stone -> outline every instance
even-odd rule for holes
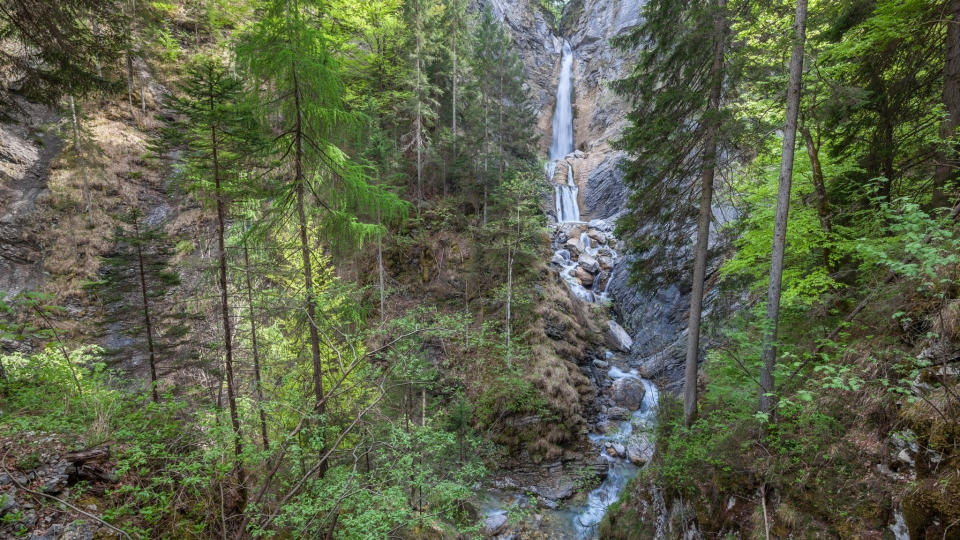
[[[611,457],[617,457],[617,452],[615,448],[613,447],[612,443],[606,443],[606,445],[605,452]]]
[[[911,467],[915,465],[914,459],[911,456],[907,448],[901,450],[897,455],[897,460]]]
[[[589,229],[587,232],[587,236],[600,244],[607,244],[607,239],[606,235],[602,232],[598,230],[594,229]]]
[[[610,420],[617,421],[624,421],[629,419],[630,415],[629,411],[625,408],[621,407],[612,407],[607,410],[607,415]]]
[[[583,287],[588,287],[592,285],[594,281],[594,276],[589,272],[582,267],[578,266],[576,269],[576,277],[580,283]]]
[[[623,407],[631,411],[639,410],[645,391],[640,381],[634,378],[622,378],[614,381],[611,387],[610,395],[614,403],[618,406]]]
[[[596,274],[600,267],[599,263],[596,259],[591,256],[587,254],[584,254],[579,257],[579,266],[583,268],[592,274]]]
[[[612,446],[618,457],[625,457],[626,455],[626,450],[625,448],[622,444],[614,442]]]
[[[501,533],[505,530],[508,524],[508,517],[506,513],[491,515],[485,519],[482,533],[484,536],[491,537]]]
[[[552,258],[551,259],[551,264],[553,264],[557,266],[563,266],[567,263],[566,262],[564,258],[558,254],[554,254]]]
[[[605,270],[612,270],[614,263],[612,257],[601,256],[597,259],[600,269]]]
[[[593,365],[599,369],[605,369],[609,367],[609,363],[605,361],[597,359],[593,360]]]
[[[640,446],[636,444],[628,444],[626,450],[626,456],[629,461],[635,465],[642,466],[646,464],[647,460],[643,455],[641,451]]]
[[[579,237],[574,237],[567,240],[565,244],[568,248],[571,254],[580,254],[585,250],[585,246]]]
[[[64,527],[58,524],[54,524],[45,532],[41,535],[34,536],[33,539],[36,540],[59,540],[64,533]]]
[[[613,423],[608,421],[597,424],[596,429],[599,432],[603,434],[607,434],[615,430],[616,430],[617,426]]]
[[[17,490],[14,488],[7,492],[0,494],[0,516],[3,516],[9,513],[17,511],[19,506],[16,500],[16,496]]]
[[[610,225],[603,219],[595,219],[588,222],[587,228],[599,230],[597,231],[609,232],[611,229]]]
[[[630,352],[633,345],[633,340],[621,326],[614,320],[607,321],[608,330],[605,336],[606,345],[611,349],[626,353]]]

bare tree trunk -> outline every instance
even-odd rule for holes
[[[230,320],[225,239],[225,224],[226,204],[221,183],[218,156],[218,145],[217,130],[213,127],[211,133],[213,174],[215,182],[216,206],[217,207],[219,280],[222,324],[224,335],[225,358],[227,393],[231,424],[234,436],[235,463],[240,499],[238,509],[242,509],[246,501],[246,478],[242,458],[242,435],[236,401],[236,383],[234,373],[232,332]]]
[[[255,390],[257,399],[259,416],[261,425],[261,432],[262,442],[265,450],[270,449],[265,412],[263,405],[263,397],[258,340],[253,299],[248,248],[245,240],[243,248],[245,269],[245,273],[251,331],[252,352],[253,356]]]
[[[685,366],[684,393],[684,413],[685,425],[689,428],[697,419],[697,389],[700,331],[708,252],[710,225],[712,218],[712,200],[716,163],[718,126],[715,118],[710,118],[706,128],[704,144],[704,164],[701,173],[701,194],[698,221],[697,243],[691,297],[691,303],[688,321],[688,335]],[[710,76],[713,83],[710,95],[707,114],[711,117],[719,110],[723,79],[723,69],[726,23],[726,0],[717,0],[718,13],[715,22],[715,38],[714,55],[710,70]]]
[[[506,335],[506,356],[508,369],[512,368],[511,347],[511,317],[512,295],[512,280],[513,258],[512,252],[508,252],[508,259],[507,263],[508,269],[507,294],[506,317],[506,327],[505,331]]]
[[[385,322],[385,279],[383,263],[382,246],[382,238],[379,238],[377,245],[377,258],[379,281],[380,305],[380,313],[381,323]],[[378,208],[377,214],[378,218],[378,225],[380,225],[380,212]]]
[[[777,357],[777,349],[776,345],[784,259],[796,140],[797,124],[801,94],[802,72],[804,58],[805,28],[807,12],[807,0],[797,0],[794,28],[794,37],[790,65],[790,76],[787,94],[786,122],[784,130],[777,202],[775,217],[770,276],[767,300],[767,327],[764,332],[761,373],[760,378],[760,408],[763,413],[772,414],[776,406],[774,373]]]
[[[945,56],[943,99],[947,114],[941,123],[939,135],[945,142],[938,154],[934,178],[932,207],[937,208],[948,206],[949,202],[944,191],[947,182],[956,177],[958,164],[955,145],[948,142],[955,138],[957,128],[960,123],[960,0],[950,0],[947,5],[947,11],[951,18],[946,22]]]
[[[832,232],[832,224],[829,205],[821,163],[819,159],[819,142],[814,140],[809,128],[803,127],[799,129],[805,141],[807,151],[811,164],[813,181],[817,200],[817,211],[822,230],[829,236]],[[833,268],[830,259],[831,251],[828,245],[823,247],[823,265],[829,271]]]
[[[453,36],[452,55],[452,153],[451,158],[453,166],[455,169],[457,157],[457,99],[458,95],[457,76],[457,64],[458,60],[457,49],[457,37],[459,26],[459,11],[453,15],[455,16]],[[447,197],[447,181],[444,177],[444,196]],[[453,9],[457,10],[456,4]]]
[[[141,108],[142,114],[146,115],[146,110],[145,95],[146,91],[143,77],[142,70],[138,70],[137,74],[139,83],[140,90],[141,104]]]
[[[136,217],[133,221],[134,230],[136,238],[136,246],[138,261],[143,307],[144,321],[148,347],[149,362],[151,377],[151,390],[152,398],[155,403],[159,402],[157,387],[157,377],[155,351],[153,340],[153,330],[149,307],[145,268],[143,258],[139,225]]]
[[[137,121],[135,114],[133,103],[133,74],[132,53],[128,51],[126,56],[127,70],[127,80],[128,98],[128,102],[132,120],[136,123]]]

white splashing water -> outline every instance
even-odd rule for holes
[[[889,526],[896,540],[910,540],[909,530],[906,524],[902,509],[897,507],[894,512],[894,523]]]
[[[574,151],[572,97],[572,75],[573,55],[569,43],[564,41],[562,52],[561,68],[556,97],[556,105],[552,125],[553,135],[548,157],[550,161],[547,166],[547,172],[548,180],[552,182],[558,162]],[[555,200],[558,222],[580,222],[580,213],[578,203],[578,189],[575,184],[572,167],[567,163],[567,180],[566,184],[555,183]]]

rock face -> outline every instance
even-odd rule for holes
[[[492,537],[504,531],[508,524],[508,515],[504,513],[502,514],[498,514],[492,515],[486,518],[482,532],[485,537]]]
[[[616,405],[627,409],[631,411],[635,411],[639,409],[645,393],[643,386],[637,379],[631,378],[621,378],[613,382],[610,393],[611,398]]]

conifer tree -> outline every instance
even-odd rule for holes
[[[179,85],[183,96],[172,100],[171,106],[178,117],[165,132],[169,144],[178,144],[185,147],[183,175],[188,187],[216,207],[218,277],[228,402],[231,422],[234,433],[236,468],[242,504],[245,492],[245,473],[241,458],[243,451],[241,426],[237,406],[237,383],[235,375],[234,352],[227,270],[227,248],[226,243],[229,201],[249,191],[249,186],[242,184],[242,167],[249,164],[248,156],[257,154],[259,147],[259,132],[254,123],[251,109],[241,101],[242,81],[229,75],[220,59],[200,56],[189,66],[183,83]]]
[[[145,345],[150,373],[151,396],[154,402],[159,401],[158,384],[158,367],[162,354],[177,345],[177,339],[185,333],[185,327],[178,321],[168,297],[169,290],[180,284],[180,275],[169,267],[169,263],[173,250],[162,227],[151,225],[145,221],[142,212],[135,210],[118,218],[123,225],[118,226],[113,237],[115,247],[104,259],[103,279],[92,284],[109,308],[110,316],[105,320],[106,324],[121,323],[136,319],[142,323],[129,328],[126,332],[142,339]],[[110,357],[129,353],[125,347],[119,350],[106,352]]]
[[[322,3],[315,0],[269,0],[263,7],[262,17],[245,33],[237,50],[239,68],[249,75],[251,92],[265,129],[275,134],[272,150],[276,164],[273,221],[274,227],[293,219],[297,231],[305,294],[304,305],[306,315],[313,372],[314,413],[322,420],[325,410],[323,372],[311,240],[315,233],[331,243],[358,245],[368,238],[382,235],[382,225],[361,222],[357,215],[378,215],[385,220],[403,212],[405,207],[397,197],[370,184],[364,170],[347,156],[338,145],[349,143],[361,125],[357,115],[345,110],[339,66],[330,52],[324,32],[316,25],[324,13]],[[324,462],[319,469],[321,476],[327,468]]]
[[[649,283],[676,280],[680,278],[674,270],[657,267],[687,247],[687,229],[698,206],[697,233],[689,319],[685,377],[685,423],[690,426],[696,417],[700,324],[712,207],[713,184],[728,117],[723,104],[723,88],[736,83],[728,78],[728,48],[731,39],[728,0],[654,0],[643,7],[644,23],[634,31],[616,40],[616,45],[627,51],[643,45],[639,62],[627,77],[614,83],[615,90],[630,100],[629,125],[616,145],[635,156],[625,163],[625,182],[634,190],[628,206],[632,211],[618,221],[618,236],[627,240],[633,251],[643,255],[637,258],[633,270]],[[700,181],[699,191],[691,180],[698,177]]]
[[[417,208],[421,209],[424,198],[424,169],[432,143],[429,132],[437,120],[439,103],[435,97],[439,90],[428,74],[432,64],[436,61],[439,50],[436,29],[438,4],[433,0],[408,0],[406,8],[407,12],[408,27],[410,31],[408,48],[410,65],[407,85],[409,96],[406,106],[411,125],[405,149],[414,153],[415,159],[416,192]]]

